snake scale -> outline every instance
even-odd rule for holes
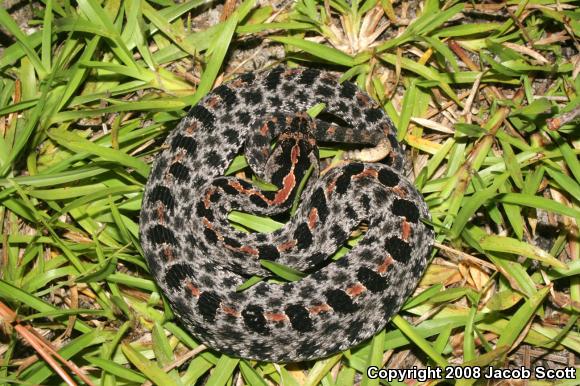
[[[372,99],[350,82],[339,83],[336,75],[314,69],[291,69],[281,66],[262,73],[248,73],[215,89],[199,102],[168,136],[162,152],[157,156],[145,189],[140,218],[141,241],[151,272],[181,323],[193,334],[209,346],[228,355],[265,361],[292,362],[320,358],[354,346],[377,333],[399,309],[416,286],[425,268],[433,237],[432,231],[420,220],[429,217],[428,209],[421,195],[404,176],[404,157],[401,145],[396,141],[392,122]],[[359,151],[349,152],[356,159],[320,174],[317,142],[350,143],[368,145],[387,144],[390,152],[383,162],[356,161]],[[282,228],[270,233],[243,232],[232,227],[227,216],[232,209],[271,216],[288,210],[303,178],[310,169],[312,173],[304,187],[297,211]],[[270,260],[307,273],[302,280],[286,283],[262,281],[243,291],[235,290],[252,275],[273,276],[260,264],[260,260]],[[243,179],[222,175],[242,148],[250,166],[256,175],[278,187],[278,191],[262,190]],[[346,255],[335,261],[330,258],[362,224],[367,227],[364,236]],[[328,119],[307,117],[305,111],[323,102]]]

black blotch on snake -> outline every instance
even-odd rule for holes
[[[237,103],[237,96],[235,92],[231,90],[228,86],[223,85],[218,87],[213,91],[213,92],[220,96],[223,102],[226,107],[231,107],[235,104]]]
[[[357,91],[358,91],[357,87],[353,84],[349,82],[344,82],[341,87],[340,96],[343,98],[349,99],[353,98]]]
[[[208,221],[212,221],[214,220],[214,216],[210,206],[210,208],[206,208],[203,202],[199,202],[196,206],[196,213],[200,218],[204,218],[205,217]]]
[[[284,69],[280,67],[271,71],[265,79],[264,83],[267,89],[271,91],[275,90],[280,82],[281,76],[281,75],[284,71]]]
[[[392,205],[392,210],[393,214],[406,217],[407,220],[413,223],[417,223],[419,219],[419,210],[416,205],[412,202],[404,199],[396,199]]]
[[[218,236],[214,230],[207,228],[203,231],[205,238],[212,243],[217,243],[218,239]]]
[[[326,204],[326,199],[324,191],[322,188],[317,188],[313,194],[311,200],[312,207],[316,208],[318,217],[320,222],[325,222],[329,214],[329,210]]]
[[[312,325],[312,321],[310,318],[308,310],[304,307],[299,305],[290,305],[285,308],[285,312],[289,319],[291,323],[292,327],[298,331],[303,332],[311,331],[313,327]]]
[[[177,180],[181,182],[186,181],[189,179],[189,172],[187,168],[182,163],[178,162],[174,163],[170,166],[169,171]]]
[[[212,113],[205,107],[201,104],[198,104],[191,108],[189,115],[195,118],[202,123],[205,127],[209,127],[213,126],[215,119],[215,115]]]
[[[388,187],[392,187],[396,186],[399,182],[399,177],[392,171],[388,169],[383,169],[379,171],[378,176],[379,181],[384,185]]]
[[[301,223],[297,228],[294,233],[294,237],[297,241],[297,245],[299,249],[304,249],[308,247],[312,242],[313,236],[311,232],[306,223]]]
[[[166,281],[169,287],[175,290],[180,290],[184,288],[185,279],[189,279],[194,276],[194,271],[189,265],[180,263],[172,265],[167,271],[166,276]]]
[[[173,196],[168,188],[163,186],[158,185],[151,191],[150,196],[151,201],[158,201],[162,203],[167,210],[173,210],[175,204]]]
[[[377,122],[378,120],[382,118],[384,114],[382,110],[377,108],[370,108],[372,109],[367,109],[365,112],[365,116],[367,121],[373,123]]]
[[[406,242],[397,237],[391,237],[386,239],[385,244],[385,248],[394,259],[400,262],[405,263],[410,259],[411,249],[410,245]]]
[[[376,272],[366,267],[360,267],[357,273],[357,277],[360,282],[369,290],[373,292],[384,291],[388,285],[386,279]]]
[[[197,148],[197,143],[193,138],[185,136],[178,134],[173,138],[172,143],[171,145],[173,150],[175,151],[180,148],[181,148],[185,149],[187,153],[191,155],[194,154]]]
[[[149,237],[153,242],[153,243],[158,245],[163,243],[167,243],[172,245],[176,245],[177,241],[172,231],[164,226],[162,225],[156,225],[149,230]]]
[[[261,334],[265,334],[269,332],[269,330],[266,324],[267,322],[263,314],[264,311],[262,307],[255,305],[249,305],[241,313],[244,320],[245,325],[251,330]]]
[[[344,242],[348,237],[348,235],[338,224],[334,224],[331,228],[331,237],[336,241],[337,245]]]
[[[259,259],[261,259],[273,261],[277,260],[280,256],[280,254],[278,250],[275,246],[269,244],[266,244],[258,246],[259,255]]]
[[[355,312],[359,307],[355,304],[354,304],[350,296],[342,290],[336,289],[334,290],[330,290],[325,292],[327,302],[336,312],[349,314]]]
[[[202,292],[198,300],[198,307],[205,321],[212,323],[215,319],[217,310],[220,306],[221,300],[217,294],[210,291]]]
[[[320,76],[320,71],[315,69],[311,69],[309,68],[305,70],[304,70],[298,81],[302,84],[310,85],[314,84],[315,80]]]

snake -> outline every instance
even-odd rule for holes
[[[198,102],[169,134],[155,158],[144,191],[140,216],[140,239],[150,271],[178,320],[193,336],[211,348],[230,356],[270,362],[300,362],[326,357],[346,350],[370,338],[383,329],[415,289],[426,267],[433,240],[433,230],[428,226],[429,210],[421,194],[405,176],[407,169],[403,146],[396,140],[396,129],[384,110],[366,93],[349,81],[342,81],[332,72],[311,68],[278,66],[262,72],[248,72],[215,88]],[[287,220],[281,228],[268,232],[258,232],[231,224],[228,216],[233,210]],[[351,148],[334,167],[321,171],[319,144],[334,144]],[[241,154],[254,174],[253,182],[242,176],[224,175],[236,157]],[[278,264],[303,273],[299,280],[279,280],[263,262]],[[358,242],[338,259],[336,254],[358,232]],[[372,160],[376,148],[386,148],[384,160]],[[241,286],[255,275],[263,279],[241,291]],[[313,118],[307,112],[320,106],[324,111]],[[269,190],[255,181],[267,182],[277,188]]]

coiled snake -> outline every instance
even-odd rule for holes
[[[420,219],[429,217],[427,207],[420,194],[404,176],[404,157],[390,120],[371,98],[349,82],[340,83],[334,74],[313,69],[293,69],[278,67],[263,74],[248,73],[227,84],[217,87],[192,109],[167,138],[164,150],[155,161],[144,194],[140,222],[141,241],[151,272],[183,325],[200,340],[219,351],[230,355],[266,361],[284,362],[309,360],[326,356],[353,346],[377,333],[399,309],[415,287],[425,268],[433,237],[432,232]],[[374,145],[387,143],[389,150],[385,163],[354,161],[332,169],[319,178],[317,141]],[[301,181],[309,169],[313,171],[304,188],[300,206],[283,228],[270,233],[250,233],[234,229],[226,217],[231,210],[241,210],[262,215],[271,215],[288,210]],[[252,275],[273,276],[259,263],[264,258],[308,273],[302,280],[282,284],[263,281],[243,291],[235,290]],[[277,191],[262,190],[242,179],[222,175],[243,147],[248,164],[258,176],[278,187]],[[337,261],[329,259],[361,223],[369,227],[355,247]],[[325,113],[336,119],[310,119],[304,112],[320,103],[325,103]]]

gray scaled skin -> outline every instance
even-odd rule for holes
[[[349,82],[339,83],[335,75],[313,69],[292,69],[277,67],[265,73],[249,73],[212,91],[184,118],[166,140],[165,149],[155,161],[144,194],[140,222],[141,242],[152,274],[167,298],[182,325],[208,346],[228,355],[265,361],[290,362],[317,359],[345,350],[373,336],[396,314],[423,274],[433,238],[432,232],[420,219],[429,217],[428,209],[421,195],[405,177],[404,160],[401,145],[395,140],[393,123],[369,96]],[[334,168],[320,178],[316,144],[320,141],[373,145],[388,143],[391,151],[383,163],[353,162]],[[314,170],[303,192],[300,207],[283,228],[269,234],[240,232],[229,225],[226,214],[233,209],[270,216],[288,209],[298,185],[309,168]],[[259,259],[271,260],[308,273],[302,280],[283,284],[261,282],[240,293],[235,289],[252,275],[272,276],[260,264]],[[262,191],[244,180],[222,175],[242,148],[255,174],[279,187],[277,192]],[[328,260],[360,224],[366,224],[368,229],[358,244],[336,263]],[[335,117],[340,124],[330,123],[321,116],[315,120],[308,118],[304,112],[320,103],[325,103],[325,115]],[[274,150],[269,150],[273,140],[278,140]]]

